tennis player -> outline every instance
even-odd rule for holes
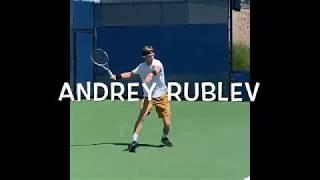
[[[168,100],[167,87],[165,83],[165,79],[164,70],[162,63],[158,60],[154,58],[154,50],[152,46],[145,46],[142,51],[142,56],[145,60],[145,62],[139,64],[135,69],[130,72],[126,72],[110,77],[114,80],[125,79],[130,79],[135,75],[139,75],[143,83],[146,83],[149,89],[154,82],[156,84],[155,88],[152,94],[152,100],[149,102],[147,93],[145,89],[143,89],[144,93],[144,97],[140,107],[140,113],[135,125],[131,144],[129,145],[128,150],[131,152],[135,152],[135,150],[138,146],[138,138],[142,128],[145,119],[150,113],[154,106],[159,118],[162,118],[163,122],[163,135],[161,139],[161,142],[168,147],[172,147],[173,145],[169,140],[168,136],[170,128],[171,122],[171,115],[170,104]]]

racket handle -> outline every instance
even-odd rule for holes
[[[107,71],[108,71],[110,77],[113,77],[114,76],[112,72],[108,69]]]
[[[106,70],[107,70],[108,73],[110,77],[113,77],[114,76],[113,73],[109,70],[110,69],[104,66],[101,66]]]

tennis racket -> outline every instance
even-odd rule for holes
[[[90,58],[94,64],[103,68],[107,71],[111,78],[112,77],[115,75],[111,72],[111,71],[108,66],[109,66],[109,57],[106,51],[105,51],[101,49],[96,49],[93,53]]]

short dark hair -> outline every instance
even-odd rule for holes
[[[154,48],[151,46],[145,46],[142,51],[142,56],[145,56],[149,54],[154,53]]]

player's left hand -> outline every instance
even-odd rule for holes
[[[152,80],[153,76],[152,72],[151,74],[150,72],[146,77],[144,81],[145,84],[146,82],[146,84],[150,82]]]

